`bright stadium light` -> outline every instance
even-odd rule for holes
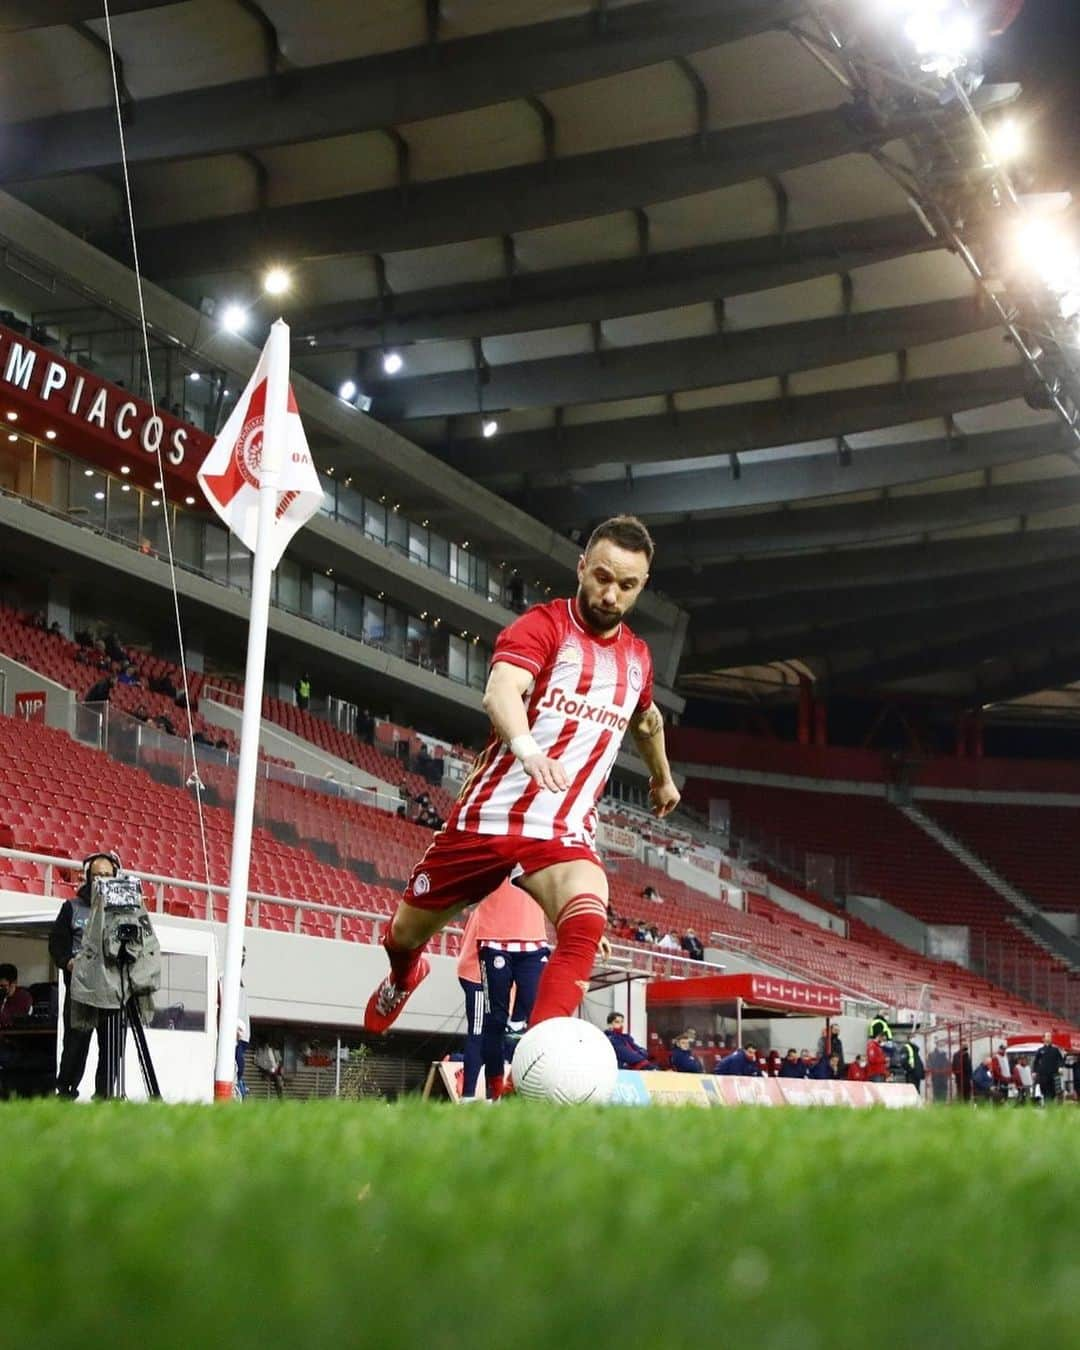
[[[221,322],[223,329],[232,334],[238,334],[246,328],[248,320],[248,311],[238,303],[229,303],[224,309]]]
[[[391,376],[397,374],[402,368],[404,363],[401,355],[396,351],[391,350],[384,353],[382,364],[384,373]]]
[[[497,434],[499,427],[498,421],[493,418],[486,418],[482,424],[482,431],[483,437],[489,439],[493,437]]]
[[[276,296],[284,294],[290,290],[292,283],[290,273],[284,268],[279,266],[268,269],[263,278],[263,290],[267,295]]]
[[[343,382],[339,387],[338,394],[341,399],[347,402],[351,401],[355,396],[357,392],[357,386],[354,380],[348,379]]]
[[[934,74],[943,79],[965,65],[968,58],[975,51],[978,41],[978,30],[973,16],[965,10],[959,9],[948,0],[907,0],[905,7],[907,15],[903,25],[904,34],[911,43],[920,59],[920,67],[925,73]]]
[[[1025,267],[1039,276],[1050,289],[1061,294],[1072,290],[1080,278],[1080,256],[1074,243],[1057,224],[1044,219],[1028,219],[1021,224],[1017,232],[1017,242],[1020,255]]]
[[[1004,164],[1014,160],[1024,153],[1026,146],[1026,139],[1022,129],[1014,119],[1009,118],[998,121],[988,132],[996,164]]]

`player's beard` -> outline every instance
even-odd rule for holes
[[[614,611],[607,611],[590,604],[585,597],[583,591],[579,589],[577,600],[579,612],[589,625],[599,633],[607,633],[617,627],[623,617],[621,613]]]

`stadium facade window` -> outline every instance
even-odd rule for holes
[[[468,683],[468,647],[465,640],[455,635],[451,635],[448,646],[448,656],[447,673],[450,678],[462,683]]]
[[[204,528],[203,556],[202,565],[207,574],[214,580],[228,585],[228,570],[229,560],[228,535],[225,529],[207,521]]]
[[[336,589],[335,620],[335,628],[351,637],[359,637],[363,632],[364,598],[361,593],[346,585],[338,585]]]
[[[230,585],[249,593],[251,587],[251,554],[240,542],[230,535],[228,540],[229,556],[228,579]]]
[[[382,601],[365,596],[363,600],[362,635],[365,641],[380,644],[384,642],[387,632],[386,617],[387,605]]]
[[[300,610],[301,596],[301,569],[295,561],[286,557],[281,560],[275,574],[276,602],[283,607],[296,611]]]
[[[363,498],[363,527],[366,534],[375,541],[385,545],[386,539],[386,520],[387,512],[384,504],[370,498]]]
[[[174,510],[173,519],[173,546],[176,559],[189,567],[202,569],[204,565],[203,521],[192,513]],[[165,546],[164,530],[160,537],[163,551]]]
[[[250,591],[251,555],[219,525],[198,513],[162,500],[155,491],[87,464],[21,433],[16,440],[0,439],[0,488],[37,502],[145,551],[167,554],[166,511],[177,563],[234,589]],[[484,686],[490,649],[450,634],[448,629],[382,598],[367,596],[360,590],[284,558],[274,574],[274,602],[319,623],[474,687]],[[401,553],[420,565],[433,566],[446,577],[456,567],[460,583],[490,594],[493,584],[501,595],[501,572],[463,549],[380,504],[335,484],[337,506],[345,500],[353,526],[384,528]]]
[[[316,621],[328,627],[336,627],[335,614],[335,584],[329,579],[317,573],[312,575],[312,596],[310,613]]]
[[[431,569],[439,572],[446,577],[449,573],[449,541],[434,533],[429,531],[429,550],[428,565]]]
[[[428,529],[410,522],[408,526],[408,553],[410,561],[427,566],[429,558],[429,546]]]
[[[409,524],[406,518],[391,510],[387,515],[387,531],[386,544],[397,552],[404,556],[408,554],[408,536]]]

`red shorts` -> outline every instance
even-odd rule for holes
[[[596,853],[585,844],[570,841],[564,837],[544,840],[524,837],[481,834],[471,831],[443,830],[436,834],[432,843],[414,869],[403,896],[405,902],[417,908],[439,911],[479,901],[496,889],[519,864],[523,875],[530,875],[558,863],[582,859],[601,865]]]

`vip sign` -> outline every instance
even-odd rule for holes
[[[41,691],[24,691],[15,693],[14,700],[14,715],[28,722],[44,723],[46,710],[46,693]]]

